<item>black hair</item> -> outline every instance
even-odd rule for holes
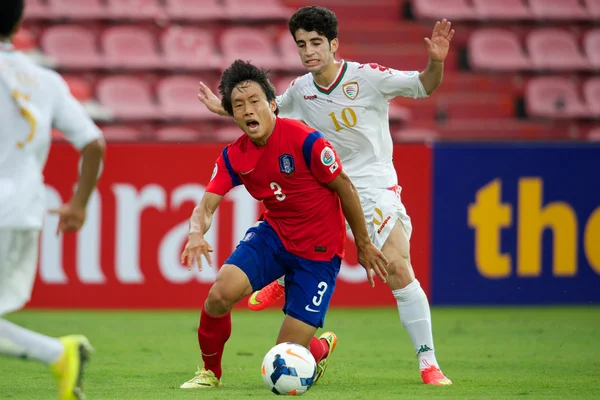
[[[232,92],[240,83],[249,82],[254,82],[260,85],[269,103],[276,98],[275,88],[268,79],[268,72],[255,66],[249,62],[238,59],[233,62],[222,74],[220,83],[218,88],[222,98],[221,103],[225,111],[233,116],[232,96]],[[275,112],[276,116],[278,113],[278,108]]]
[[[24,9],[24,0],[0,0],[0,36],[8,37],[13,33],[14,29],[17,24],[21,19],[23,15]]]
[[[306,6],[296,11],[290,19],[288,25],[290,32],[295,39],[295,33],[300,29],[310,32],[314,31],[327,38],[329,42],[338,37],[338,21],[336,15],[330,10],[326,8],[317,6]]]

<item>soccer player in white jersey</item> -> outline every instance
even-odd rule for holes
[[[399,71],[374,64],[363,64],[345,61],[336,61],[334,57],[339,45],[337,20],[335,14],[326,8],[310,6],[299,9],[289,20],[289,29],[297,45],[301,60],[308,73],[294,80],[285,92],[276,99],[281,115],[299,119],[319,130],[334,146],[348,174],[359,192],[371,239],[389,261],[387,283],[396,299],[401,321],[408,332],[417,355],[423,383],[435,385],[448,385],[452,383],[441,371],[435,357],[429,304],[426,295],[414,275],[409,253],[409,241],[413,226],[400,199],[400,190],[392,159],[393,145],[389,129],[388,110],[389,100],[396,96],[419,98],[428,97],[442,81],[443,66],[454,31],[446,19],[436,22],[431,38],[424,38],[429,60],[424,71]],[[249,307],[256,310],[267,307],[284,294],[281,282],[274,282],[249,298]],[[222,115],[228,115],[220,106],[220,102],[207,86],[200,83],[199,98],[209,110]]]
[[[0,5],[0,298],[0,354],[43,362],[50,367],[58,382],[60,400],[82,399],[82,373],[91,348],[87,339],[80,335],[53,338],[25,329],[2,318],[5,314],[21,309],[30,298],[37,268],[38,240],[45,212],[43,171],[51,142],[51,127],[61,130],[73,145],[81,151],[81,169],[76,191],[70,201],[52,212],[59,216],[57,233],[75,231],[81,227],[85,219],[87,202],[95,186],[104,150],[104,144],[100,131],[87,115],[78,102],[72,97],[66,84],[57,73],[38,66],[23,54],[13,49],[10,40],[20,24],[24,7],[23,0],[1,0]]]

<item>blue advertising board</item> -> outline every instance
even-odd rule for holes
[[[600,146],[574,143],[538,144],[460,143],[441,143],[434,146],[432,257],[432,303],[437,304],[580,304],[600,303]]]

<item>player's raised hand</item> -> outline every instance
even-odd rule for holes
[[[73,232],[80,229],[85,221],[86,217],[86,208],[72,201],[71,202],[64,204],[58,208],[49,210],[49,214],[55,214],[59,216],[59,222],[57,226],[56,234],[58,235],[62,232]]]
[[[444,61],[447,56],[449,50],[450,42],[455,33],[454,29],[451,29],[451,22],[444,18],[441,22],[437,21],[433,29],[431,39],[425,38],[426,45],[430,60],[440,62]]]
[[[217,114],[227,116],[227,112],[223,108],[220,101],[216,95],[201,81],[199,84],[198,98],[207,108],[210,111]]]
[[[202,271],[202,262],[201,258],[203,254],[211,267],[212,265],[212,260],[210,254],[214,250],[212,248],[200,233],[190,233],[188,236],[188,240],[184,249],[181,255],[181,263],[188,266],[189,270],[191,270],[195,259],[197,262],[199,271]]]
[[[386,268],[388,266],[388,262],[386,258],[380,250],[376,248],[371,242],[365,246],[357,248],[358,262],[365,268],[370,285],[373,287],[375,286],[371,270],[378,276],[381,281],[385,283],[388,274]]]

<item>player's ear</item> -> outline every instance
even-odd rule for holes
[[[336,38],[335,38],[330,41],[330,50],[332,53],[336,53],[339,47],[339,40]]]
[[[277,109],[277,104],[275,99],[272,99],[270,102],[270,109],[274,114]]]

